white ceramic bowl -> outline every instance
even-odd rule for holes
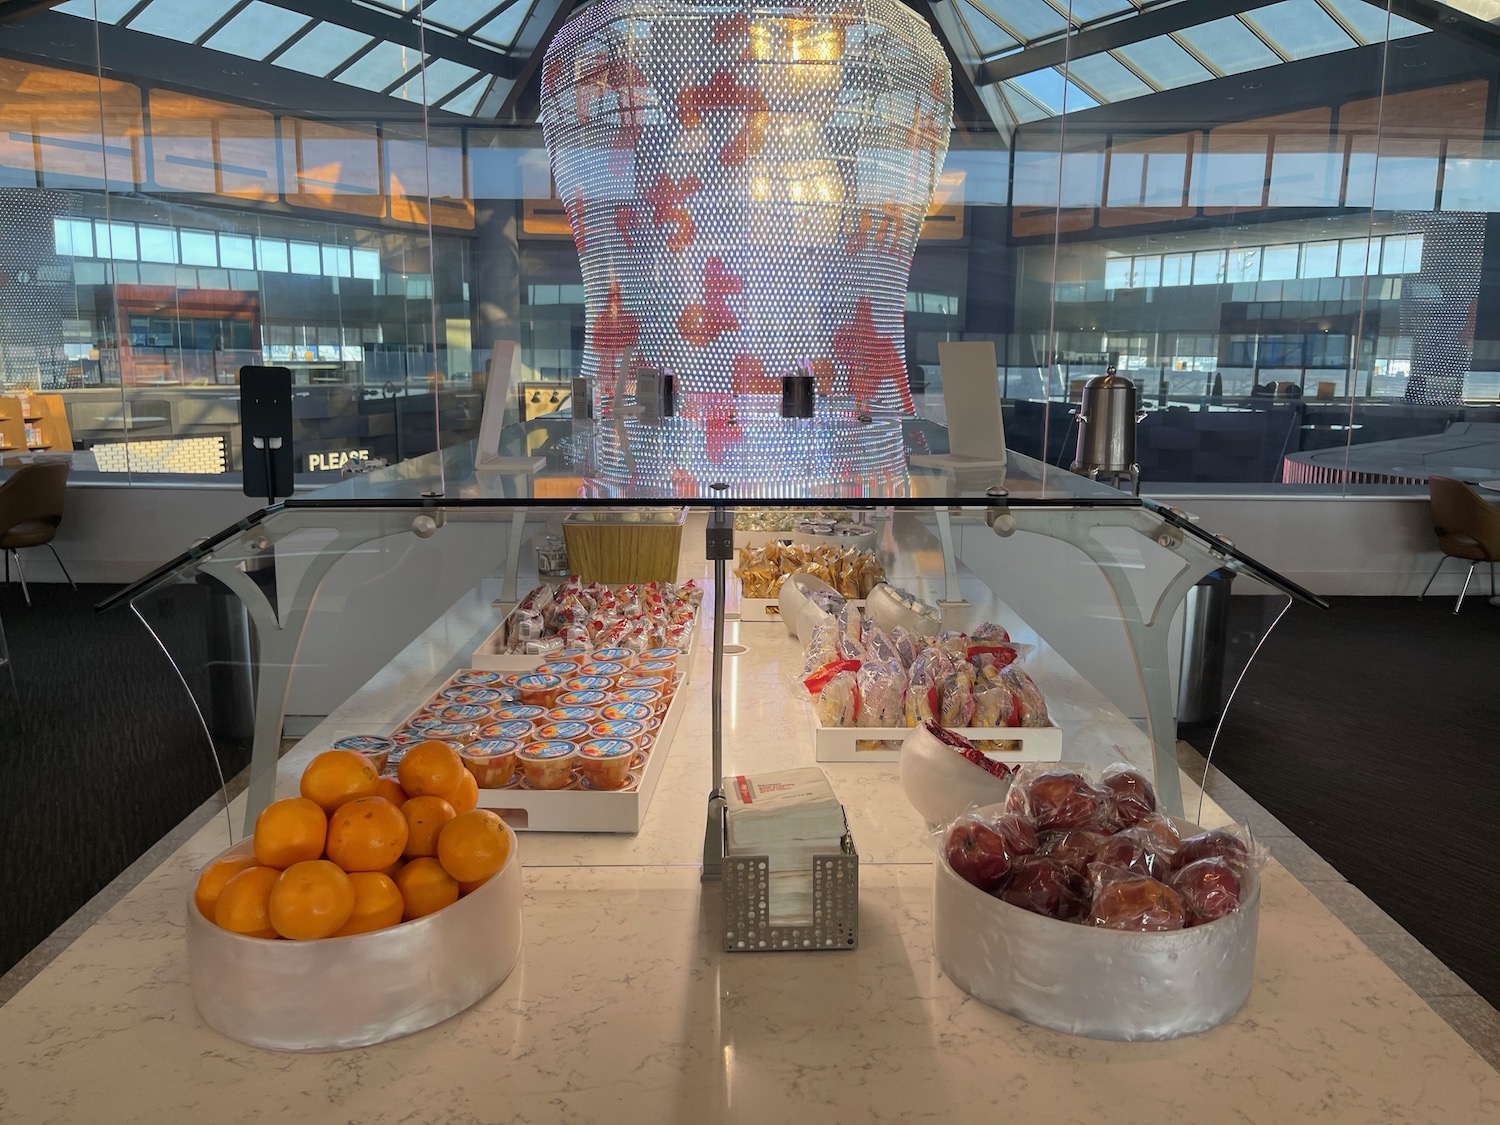
[[[187,949],[193,997],[206,1023],[228,1037],[253,1046],[290,1051],[320,1051],[365,1046],[419,1031],[462,1011],[496,988],[514,968],[521,948],[521,869],[515,833],[506,825],[512,848],[505,866],[480,888],[434,914],[369,933],[307,942],[253,938],[225,931],[201,916],[189,892],[187,904]],[[250,854],[249,840],[228,849],[223,855]]]
[[[930,825],[946,823],[971,806],[985,806],[999,803],[1005,799],[1010,785],[1010,777],[997,777],[963,757],[957,750],[945,744],[919,723],[907,736],[902,744],[899,763],[902,788],[909,801]]]

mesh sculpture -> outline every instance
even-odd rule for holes
[[[698,4],[667,0],[598,0],[564,25],[545,54],[540,116],[556,182],[581,257],[587,307],[587,331],[582,374],[589,382],[595,430],[588,474],[604,482],[688,496],[710,481],[728,481],[740,495],[798,495],[897,480],[904,471],[900,416],[913,411],[904,359],[903,309],[912,254],[946,153],[952,110],[951,73],[939,43],[917,15],[895,0],[813,0],[796,4]],[[639,409],[636,375],[643,369],[671,371],[675,380],[674,410]],[[782,377],[798,371],[817,389],[814,418],[782,417]]]

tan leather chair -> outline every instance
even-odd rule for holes
[[[51,542],[62,519],[70,464],[64,460],[23,465],[0,485],[0,550],[5,552],[5,581],[10,582],[10,561],[14,558],[27,606],[32,604],[20,562],[19,549],[46,545],[50,549],[72,587],[77,589]]]
[[[1495,565],[1500,556],[1500,506],[1490,504],[1471,486],[1457,479],[1441,476],[1432,476],[1428,479],[1433,525],[1443,555],[1419,598],[1424,597],[1444,563],[1450,558],[1470,560],[1468,574],[1454,611],[1455,616],[1460,610],[1475,568],[1481,561],[1490,563],[1491,597],[1496,596]]]

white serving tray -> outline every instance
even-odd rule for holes
[[[856,744],[864,740],[892,740],[899,744],[910,734],[911,727],[828,727],[821,723],[814,708],[809,707],[813,727],[816,762],[898,763],[901,759],[899,745],[889,748],[862,750]],[[1053,724],[1047,727],[1021,728],[957,728],[955,732],[970,740],[1007,740],[1021,742],[1020,750],[1004,753],[987,753],[987,757],[1007,764],[1037,761],[1043,762],[1060,761],[1062,757],[1062,730]]]

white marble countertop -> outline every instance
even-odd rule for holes
[[[419,1122],[993,1122],[1197,1122],[1470,1123],[1500,1120],[1500,1076],[1276,862],[1265,870],[1256,982],[1246,1007],[1219,1029],[1175,1042],[1126,1044],[1074,1038],[1025,1024],[965,996],[934,963],[930,927],[932,873],[922,825],[900,795],[894,766],[829,765],[861,851],[861,945],[857,953],[722,954],[715,939],[719,890],[697,873],[708,774],[707,646],[700,646],[692,699],[639,836],[523,835],[526,933],[521,964],[491,996],[437,1027],[371,1049],[299,1056],[247,1048],[205,1028],[191,1002],[184,949],[184,907],[197,870],[226,844],[222,817],[199,831],[0,1010],[0,1123]],[[726,661],[727,772],[759,771],[812,761],[805,717],[784,702],[780,666],[792,653],[779,626],[739,625],[731,636],[748,650]],[[495,614],[484,589],[465,599],[282,761],[282,787],[292,789],[303,760],[338,733],[393,720],[488,630]],[[1058,706],[1073,756],[1148,758],[1145,738],[1048,650],[1037,654],[1038,679]],[[992,604],[981,607],[1020,634],[1015,616]],[[1210,803],[1205,822],[1224,819]]]

